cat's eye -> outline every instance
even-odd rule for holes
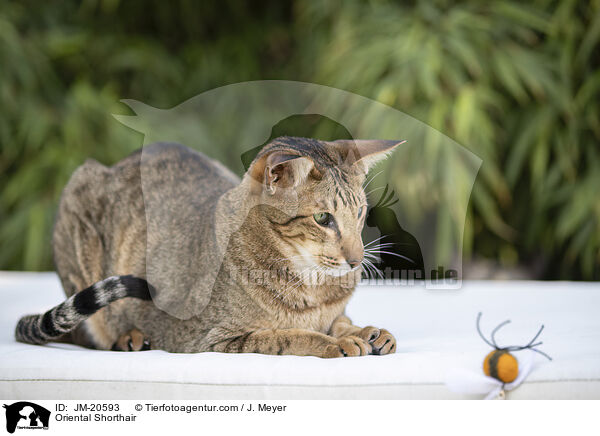
[[[358,218],[360,219],[363,213],[364,207],[361,206],[358,210]]]
[[[332,218],[331,214],[326,212],[321,212],[319,213],[314,213],[313,217],[318,224],[324,226],[328,225],[331,222]]]

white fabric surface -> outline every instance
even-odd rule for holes
[[[373,325],[389,329],[399,341],[395,355],[334,359],[308,357],[210,353],[188,354],[172,354],[161,351],[130,353],[90,350],[68,344],[28,345],[15,342],[13,332],[18,318],[25,314],[42,312],[61,302],[65,296],[54,273],[23,273],[1,272],[0,277],[0,397],[4,399],[118,399],[132,398],[215,399],[386,399],[473,398],[451,392],[444,383],[448,371],[458,369],[480,373],[483,359],[490,349],[477,335],[475,325],[477,312],[483,311],[482,328],[485,334],[507,317],[513,321],[497,334],[498,344],[523,345],[529,341],[542,323],[547,325],[540,339],[545,342],[540,348],[554,358],[551,363],[536,354],[534,368],[522,385],[507,394],[508,399],[581,398],[600,398],[600,284],[563,282],[465,282],[460,290],[427,290],[421,287],[401,287],[369,285],[360,286],[348,307],[348,314],[357,325]]]

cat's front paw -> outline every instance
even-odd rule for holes
[[[337,339],[337,342],[326,346],[323,356],[325,358],[349,357],[356,356],[363,356],[371,354],[372,348],[368,342],[357,336],[346,336]]]
[[[150,350],[151,348],[149,339],[145,338],[142,332],[136,329],[133,329],[120,336],[118,340],[113,344],[112,349],[114,351],[143,351]]]
[[[372,354],[379,355],[391,354],[395,352],[396,346],[396,341],[393,335],[385,329],[379,329],[375,327],[369,326],[363,328],[357,335],[372,346]]]

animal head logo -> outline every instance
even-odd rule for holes
[[[403,276],[416,279],[425,279],[424,263],[420,245],[415,237],[401,226],[395,212],[391,207],[400,201],[394,198],[395,194],[387,184],[378,202],[369,210],[366,221],[366,226],[376,228],[382,236],[365,245],[365,256],[369,257],[371,269],[387,278],[396,273],[399,277]]]
[[[4,404],[6,419],[6,430],[10,433],[14,433],[17,428],[32,429],[47,429],[49,426],[49,421],[51,412],[43,407],[31,402],[22,401],[8,405]]]

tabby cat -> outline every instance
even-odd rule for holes
[[[66,341],[97,349],[131,351],[154,349],[187,353],[211,351],[336,357],[394,353],[396,345],[394,337],[384,329],[354,326],[343,312],[361,272],[363,257],[361,233],[366,213],[366,197],[362,187],[369,167],[386,156],[400,141],[358,140],[322,141],[308,138],[280,137],[267,144],[257,155],[242,180],[214,160],[181,145],[164,143],[149,145],[109,168],[90,159],[75,171],[63,192],[52,239],[56,268],[68,299],[44,314],[24,316],[16,327],[16,340],[39,345],[51,341]],[[255,281],[239,271],[271,271]]]

